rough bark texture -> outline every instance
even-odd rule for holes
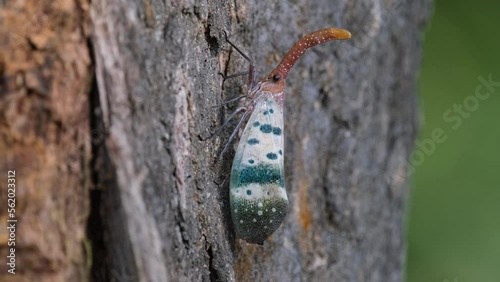
[[[88,10],[84,1],[59,1],[72,24],[58,22],[57,17],[43,9],[32,11],[32,15],[44,14],[56,26],[46,26],[52,35],[51,40],[40,38],[30,31],[22,34],[23,48],[0,42],[8,51],[0,57],[2,77],[0,149],[2,174],[11,167],[20,170],[19,201],[25,204],[19,213],[32,223],[17,231],[24,236],[37,232],[41,236],[20,242],[19,260],[25,259],[24,282],[41,270],[43,279],[56,278],[60,281],[85,280],[84,227],[92,247],[90,278],[97,281],[402,281],[404,266],[404,216],[408,186],[407,162],[417,131],[416,81],[420,60],[422,32],[430,11],[430,0],[422,1],[262,1],[258,3],[234,1],[92,1]],[[221,101],[244,94],[244,79],[223,80],[219,73],[229,74],[247,70],[248,64],[224,40],[223,30],[232,35],[232,40],[250,55],[264,73],[272,69],[296,39],[312,31],[329,26],[349,29],[353,37],[350,41],[326,43],[309,50],[288,75],[285,108],[285,156],[286,182],[291,208],[285,222],[263,246],[247,244],[235,237],[229,213],[228,177],[234,149],[217,161],[218,155],[228,138],[231,128],[216,138],[203,140],[226,119],[230,109],[216,107]],[[2,6],[1,36],[8,34],[7,16],[15,5]],[[18,50],[41,57],[24,64],[13,56]],[[92,50],[88,50],[85,17],[90,17]],[[94,59],[96,80],[92,83],[89,57]],[[88,144],[92,144],[92,156],[80,153],[89,151]]]
[[[89,29],[89,6],[86,0],[34,1],[2,1],[0,8],[0,183],[0,236],[0,281],[77,281],[86,280],[88,276],[86,250],[90,249],[85,237],[89,198],[91,149],[89,129],[89,112],[88,95],[92,78],[91,60],[88,49]],[[7,212],[7,170],[16,170],[16,197],[15,216],[18,220],[15,239],[16,275],[7,273],[6,257],[11,247],[6,243],[10,235],[5,227],[10,216]]]

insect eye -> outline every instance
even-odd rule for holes
[[[274,82],[276,82],[280,80],[281,76],[279,74],[275,74],[272,78]]]

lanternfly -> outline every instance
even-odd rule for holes
[[[236,50],[250,62],[247,97],[252,101],[245,107],[240,107],[230,116],[229,120],[238,112],[244,112],[240,121],[221,154],[227,150],[229,144],[249,114],[251,114],[247,122],[236,151],[232,167],[230,181],[230,203],[232,220],[238,237],[250,243],[260,244],[279,227],[287,214],[288,202],[284,178],[284,152],[283,111],[285,80],[289,71],[307,48],[332,40],[350,39],[351,35],[348,31],[335,28],[326,28],[306,35],[294,44],[275,69],[268,74],[264,79],[257,81],[257,72],[251,60],[232,43],[227,40]]]

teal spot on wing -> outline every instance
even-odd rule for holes
[[[260,122],[257,121],[252,124],[256,127],[260,126]]]
[[[254,145],[259,143],[259,140],[255,138],[252,138],[248,140],[247,143],[251,145]]]
[[[232,177],[231,182],[235,181],[233,188],[234,187],[239,187],[244,186],[251,183],[268,184],[276,184],[281,187],[284,187],[284,181],[282,171],[277,165],[263,164],[259,164],[254,166],[243,166],[240,170],[236,169],[236,170],[232,172],[232,176],[236,176],[234,178]]]
[[[269,124],[265,124],[261,126],[260,125],[260,130],[264,133],[271,133],[271,132],[275,135],[281,135],[282,133],[282,129],[279,127],[273,127],[273,126]]]
[[[279,127],[273,127],[272,130],[273,134],[276,135],[281,135],[282,131]]]
[[[260,129],[263,133],[271,133],[273,129],[273,127],[269,124],[265,124],[261,126]]]
[[[276,160],[277,158],[277,154],[273,153],[269,153],[265,156],[269,159],[272,160]]]

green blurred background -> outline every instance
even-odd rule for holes
[[[437,144],[433,152],[425,156],[421,164],[415,166],[415,172],[412,176],[411,202],[408,221],[408,251],[406,282],[436,281],[461,282],[471,281],[478,282],[500,281],[500,86],[496,86],[490,96],[474,105],[474,96],[481,76],[487,80],[489,75],[500,85],[500,0],[464,1],[437,1],[435,3],[435,10],[425,35],[423,63],[420,76],[419,89],[423,124],[419,137],[420,142],[431,139],[434,128],[442,128],[447,138],[443,143]],[[454,104],[464,105],[464,117],[454,110]],[[446,113],[456,121],[451,122],[442,117]],[[483,87],[480,92],[487,95],[488,89]]]

